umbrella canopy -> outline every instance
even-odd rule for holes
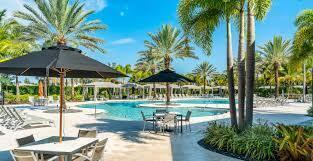
[[[60,45],[42,49],[44,50],[32,52],[23,56],[0,63],[0,73],[29,76],[39,76],[46,77],[44,76],[55,77],[59,77],[61,69],[64,69],[66,73],[65,77],[70,78],[107,78],[124,77],[125,75],[113,69],[108,66],[86,56],[82,54],[82,51],[78,49],[66,46]]]
[[[193,81],[186,77],[178,74],[171,70],[167,69],[156,74],[144,79],[139,81],[140,82],[162,82],[166,83],[181,82],[193,82]]]
[[[60,142],[62,142],[62,118],[63,106],[65,106],[64,95],[64,78],[109,78],[122,77],[127,76],[107,66],[82,54],[81,50],[63,45],[53,46],[54,47],[45,48],[40,51],[35,51],[23,56],[0,63],[0,73],[29,76],[60,77],[60,125],[59,132]]]
[[[90,87],[105,88],[121,88],[121,84],[115,84],[111,82],[91,82],[93,83],[89,83],[82,86],[86,87]]]
[[[181,82],[194,82],[188,78],[178,74],[173,71],[169,69],[166,69],[156,74],[144,79],[138,82],[161,82],[166,83],[166,103],[167,105],[170,104],[170,84],[168,83]]]

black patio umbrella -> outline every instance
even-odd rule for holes
[[[58,77],[60,77],[60,128],[59,130],[60,142],[62,142],[62,113],[65,102],[63,102],[64,92],[64,78],[108,78],[125,77],[127,76],[113,69],[108,66],[101,63],[82,54],[81,50],[63,45],[60,45],[51,47],[47,48],[44,48],[40,51],[31,52],[31,53],[0,63],[0,73],[28,76]]]
[[[170,90],[168,85],[169,83],[180,82],[195,82],[190,79],[186,77],[176,73],[173,71],[169,69],[166,69],[156,74],[144,79],[139,81],[140,82],[144,83],[145,82],[150,82],[157,83],[155,82],[163,83],[167,83],[167,97],[166,104],[169,104],[170,100],[169,90]]]

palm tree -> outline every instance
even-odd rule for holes
[[[156,74],[157,69],[158,70],[162,70],[161,62],[161,58],[159,54],[153,52],[153,49],[149,48],[146,50],[138,52],[139,56],[139,58],[137,61],[136,68],[140,70],[146,71],[150,71],[152,75]],[[153,85],[153,98],[156,98],[156,87],[154,82]]]
[[[96,37],[90,36],[91,31],[92,32],[106,29],[106,26],[102,24],[99,20],[92,20],[88,21],[87,18],[95,12],[93,10],[83,11],[84,4],[76,1],[71,5],[69,0],[35,0],[35,7],[25,4],[24,3],[24,7],[28,12],[19,11],[14,14],[14,16],[23,20],[29,22],[24,32],[27,34],[27,37],[33,37],[43,41],[45,46],[46,44],[47,46],[59,44],[63,45],[68,44],[75,47],[82,46],[93,51],[99,51],[102,53],[106,52],[103,48],[99,46],[104,40]]]
[[[158,54],[164,64],[164,68],[166,69],[170,69],[171,65],[171,63],[174,59],[179,58],[177,59],[192,58],[196,59],[198,58],[193,52],[193,48],[188,45],[189,40],[185,37],[180,35],[180,31],[178,29],[167,24],[168,25],[163,25],[160,30],[156,33],[155,34],[151,33],[147,33],[151,39],[151,41],[145,41],[145,44],[147,47],[152,49],[154,53]],[[167,91],[166,95],[167,95],[166,103],[169,104],[170,102],[170,84],[166,82]]]
[[[247,9],[247,44],[247,48],[246,71],[246,115],[245,122],[246,120],[246,125],[250,126],[252,125],[253,117],[253,101],[254,93],[255,64],[255,55],[256,57],[255,48],[255,17],[257,21],[258,20],[263,20],[264,18],[267,14],[271,5],[272,0],[248,0]]]
[[[99,20],[93,20],[87,21],[87,18],[95,12],[93,10],[85,11],[83,10],[84,4],[79,2],[78,0],[70,4],[70,0],[35,0],[35,7],[28,4],[24,4],[24,8],[25,8],[27,12],[19,11],[15,12],[14,16],[28,22],[28,25],[24,28],[25,39],[34,38],[40,41],[43,41],[43,46],[62,45],[68,44],[71,46],[77,47],[82,46],[93,51],[98,51],[104,54],[105,50],[100,46],[104,41],[103,39],[91,36],[90,35],[92,32],[106,29],[106,26],[102,24]],[[47,85],[46,81],[44,84]]]
[[[126,64],[124,67],[121,65],[117,65],[115,68],[116,70],[126,75],[128,75],[132,73],[132,68],[130,64]],[[125,78],[122,78],[122,83],[125,83]]]
[[[213,65],[208,62],[203,62],[194,69],[193,72],[195,75],[199,75],[203,80],[204,94],[206,94],[206,89],[207,77],[211,77],[216,71],[216,69]]]
[[[291,52],[291,49],[290,40],[283,40],[281,36],[274,36],[273,41],[269,41],[262,46],[260,48],[260,53],[264,55],[267,62],[273,67],[275,74],[275,98],[277,98],[279,94],[279,70],[282,64],[286,63]]]
[[[297,17],[296,22],[297,29],[296,33],[294,37],[293,48],[293,52],[297,59],[302,60],[313,56],[313,23],[312,25],[313,17],[313,9],[308,9],[310,10],[305,10]]]
[[[3,18],[5,16],[6,10],[2,10],[1,12],[0,10],[0,55],[1,61],[3,61],[17,57],[25,54],[30,51],[34,48],[36,48],[36,46],[33,39],[29,39],[26,41],[20,39],[24,36],[22,31],[22,27],[18,22],[14,20],[10,20],[4,21]],[[19,82],[17,74],[15,78],[16,88],[16,95],[19,95]]]
[[[227,65],[228,77],[229,99],[230,104],[231,124],[233,126],[237,126],[236,109],[235,99],[234,76],[233,59],[232,46],[231,25],[230,21],[237,11],[238,0],[228,1],[221,1],[211,0],[204,3],[198,0],[181,0],[179,4],[178,11],[180,22],[186,33],[191,36],[196,44],[206,51],[208,55],[210,55],[213,42],[213,33],[214,31],[222,20],[226,20],[226,27],[227,35],[226,33],[227,41]]]

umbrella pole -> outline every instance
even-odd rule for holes
[[[166,86],[166,105],[169,105],[170,103],[170,85],[167,81]]]
[[[63,124],[62,120],[63,106],[63,96],[64,98],[63,94],[64,86],[63,88],[64,84],[64,74],[61,68],[60,77],[60,118],[59,133],[59,141],[61,144],[62,140],[62,128]]]

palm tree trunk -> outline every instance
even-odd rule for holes
[[[244,2],[243,0],[241,1],[240,16],[240,29],[239,34],[238,61],[238,104],[239,122],[239,129],[244,129],[244,122],[245,118],[244,114],[245,104],[245,67],[244,48],[244,30],[245,32],[244,25],[245,25],[244,20],[245,19],[244,14]]]
[[[19,80],[17,74],[16,76],[15,82],[16,84],[16,92],[17,100],[20,98],[18,96],[20,95],[19,86]]]
[[[44,97],[47,98],[48,96],[48,77],[44,77]]]
[[[303,66],[303,103],[307,102],[306,101],[306,65],[304,61]]]
[[[279,64],[277,63],[274,64],[275,76],[275,98],[277,98],[279,94],[279,78],[278,80],[279,74],[278,70],[279,68]]]
[[[169,105],[170,103],[170,83],[166,82],[166,104]],[[170,67],[170,58],[168,54],[165,56],[165,69],[169,69]]]
[[[226,21],[227,25],[227,64],[228,80],[229,98],[230,115],[231,119],[231,126],[233,127],[237,127],[237,119],[236,110],[235,97],[234,78],[233,60],[232,45],[232,44],[231,25],[229,21],[229,19],[228,17]]]
[[[205,75],[203,79],[204,83],[204,94],[206,94],[206,79]]]
[[[74,84],[74,80],[75,79],[71,78],[71,97],[73,100],[75,93]]]
[[[166,104],[169,105],[170,103],[170,83],[166,82]]]
[[[154,90],[153,95],[154,100],[156,97],[156,85],[153,81],[153,92]],[[154,75],[156,71],[154,68],[150,71],[152,71],[152,75]]]
[[[246,125],[248,126],[252,126],[253,118],[253,105],[254,93],[253,95],[254,90],[255,72],[255,22],[254,15],[252,9],[251,3],[252,2],[248,3],[248,17],[247,22],[248,20],[247,27],[247,31],[248,29],[247,36],[247,57],[246,61],[247,65],[246,70],[247,68],[246,79]]]

